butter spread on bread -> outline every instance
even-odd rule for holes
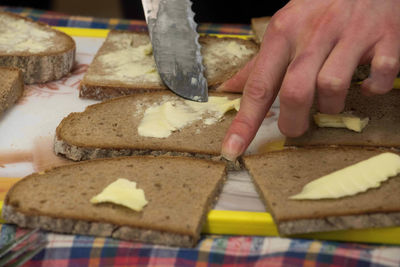
[[[96,204],[106,202],[110,202],[116,204],[121,205],[136,211],[141,211],[148,202],[145,197],[143,189],[136,188],[137,183],[123,178],[120,178],[115,181],[107,186],[101,193],[93,197],[90,201],[91,203]]]
[[[0,49],[4,51],[17,51],[42,52],[46,50],[50,46],[52,46],[53,42],[52,38],[55,36],[55,32],[49,31],[44,30],[34,26],[34,22],[25,21],[20,19],[7,16],[0,16],[0,24],[6,24],[7,27],[2,28],[0,36]]]
[[[149,81],[157,82],[161,82],[161,79],[156,69],[156,65],[153,59],[151,42],[137,47],[129,46],[125,47],[100,56],[99,56],[98,60],[101,61],[104,67],[111,70],[109,74],[109,79],[114,79],[131,80],[139,77],[144,80]]]
[[[151,106],[145,110],[143,118],[138,127],[138,131],[139,135],[148,137],[165,138],[171,135],[172,132],[179,130],[195,121],[202,120],[204,124],[209,125],[213,124],[220,120],[226,112],[234,109],[238,112],[240,105],[240,97],[233,100],[228,99],[228,97],[216,96],[210,96],[208,102],[196,102],[187,100],[181,101],[177,101],[171,100],[158,105]],[[208,114],[208,117],[203,119],[205,114]]]
[[[290,197],[290,199],[315,199],[338,198],[354,195],[366,191],[371,188],[376,188],[380,186],[381,182],[385,181],[390,177],[395,176],[400,173],[400,156],[396,154],[388,152],[385,152],[347,167],[324,176],[305,185],[300,193]]]
[[[360,132],[365,128],[369,121],[369,117],[361,118],[352,114],[347,114],[345,113],[332,115],[330,114],[316,113],[313,117],[316,124],[320,127],[346,128],[353,131]]]

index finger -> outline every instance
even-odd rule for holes
[[[259,127],[277,95],[281,83],[290,59],[290,48],[287,39],[281,34],[270,35],[271,37],[264,38],[264,42],[261,47],[258,55],[251,70],[244,87],[240,108],[236,116],[226,134],[222,146],[222,156],[229,160],[234,160],[244,152],[256,134]]]

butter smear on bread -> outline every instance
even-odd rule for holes
[[[145,197],[144,190],[136,188],[136,182],[130,181],[123,178],[119,178],[114,182],[109,185],[99,194],[93,197],[90,202],[94,204],[108,202],[124,206],[133,210],[137,211],[141,211],[146,204],[148,203]]]
[[[353,131],[360,132],[365,128],[369,121],[369,118],[361,118],[351,114],[345,114],[347,113],[333,115],[329,114],[318,113],[314,115],[314,120],[316,124],[320,127],[346,128]]]
[[[186,100],[180,101],[173,100],[165,102],[161,104],[152,106],[145,110],[143,117],[138,127],[138,133],[142,136],[160,138],[165,138],[171,135],[175,131],[179,130],[188,125],[196,121],[203,120],[204,125],[210,125],[215,123],[221,119],[226,112],[234,109],[238,111],[240,106],[240,98],[229,100],[228,97],[224,97],[210,96],[208,102],[203,103]]]
[[[316,199],[339,198],[347,196],[351,196],[366,191],[371,188],[376,188],[380,186],[382,182],[386,181],[390,177],[395,176],[400,173],[400,156],[394,153],[386,152],[357,163],[317,179],[305,185],[300,193],[292,196],[289,198],[298,200],[303,199]]]
[[[4,51],[25,52],[37,53],[42,52],[48,49],[48,47],[53,45],[52,39],[55,34],[54,32],[48,31],[41,29],[32,22],[25,20],[18,19],[11,16],[0,16],[0,24],[4,25],[0,33],[0,50]]]

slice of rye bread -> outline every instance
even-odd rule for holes
[[[184,101],[183,99],[168,91],[137,94],[113,99],[89,106],[82,113],[72,113],[62,120],[56,130],[55,143],[55,152],[75,161],[97,158],[149,154],[157,155],[170,152],[181,155],[210,158],[219,157],[222,141],[226,132],[236,113],[232,111],[226,113],[221,121],[208,125],[204,124],[202,120],[198,120],[165,138],[145,137],[138,134],[138,126],[142,119],[145,111],[148,107],[170,101]],[[231,99],[238,98],[240,94],[211,93],[210,96],[227,96]]]
[[[75,42],[71,37],[64,33],[53,29],[49,26],[39,22],[35,22],[28,18],[5,12],[0,12],[0,66],[16,67],[21,69],[24,75],[24,81],[26,84],[41,83],[59,79],[69,73],[73,66],[75,55]]]
[[[4,204],[2,216],[7,222],[14,223],[22,227],[37,228],[56,232],[114,237],[119,239],[140,241],[149,243],[188,247],[194,246],[198,240],[209,209],[213,206],[222,187],[226,176],[225,164],[210,161],[180,157],[163,157],[141,156],[139,157],[129,157],[95,160],[54,168],[42,173],[36,173],[28,176],[13,186],[7,194]],[[108,185],[120,177],[137,182],[137,187],[143,189],[148,203],[143,210],[139,212],[111,203],[91,204],[90,199],[101,192]]]
[[[22,72],[16,68],[0,67],[0,82],[1,80],[0,87],[0,117],[5,111],[5,110],[12,106],[23,94],[24,86]]]
[[[310,114],[310,125],[308,131],[300,137],[286,139],[286,145],[293,146],[335,145],[375,146],[388,147],[400,147],[400,91],[395,89],[387,94],[368,97],[362,95],[359,86],[354,86],[349,90],[344,111],[349,112],[364,117],[369,117],[369,123],[361,133],[355,132],[347,129],[339,128],[321,128],[316,125],[311,116],[317,112],[315,105],[311,110]]]
[[[80,87],[80,96],[86,98],[90,98],[99,100],[137,93],[158,90],[166,90],[157,72],[155,62],[151,50],[150,40],[147,33],[139,33],[113,30],[109,34],[104,43],[97,53],[82,81]],[[231,77],[247,63],[258,51],[258,45],[251,40],[247,40],[236,38],[222,38],[207,36],[202,36],[198,39],[202,47],[201,51],[205,68],[205,76],[208,82],[209,88],[214,88]],[[138,47],[142,47],[148,45],[148,49],[140,52],[134,52]]]
[[[305,184],[322,176],[356,163],[388,150],[372,148],[316,148],[310,149],[288,149],[269,153],[262,155],[244,157],[244,164],[249,171],[261,197],[271,211],[280,234],[285,235],[304,233],[367,228],[400,226],[400,175],[391,178],[376,189],[370,189],[363,193],[338,199],[312,200],[290,200],[289,197],[300,192]]]

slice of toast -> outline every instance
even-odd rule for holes
[[[69,73],[73,66],[75,55],[75,42],[71,37],[40,22],[35,22],[30,19],[10,13],[4,12],[0,12],[0,66],[16,67],[22,69],[25,84],[42,83],[59,79]]]
[[[0,79],[1,83],[0,86],[0,116],[10,107],[22,96],[24,88],[23,78],[22,73],[19,69],[16,68],[0,67]]]
[[[22,227],[37,228],[56,232],[113,237],[120,239],[167,245],[187,247],[194,246],[199,238],[202,226],[205,221],[207,213],[214,203],[225,179],[226,173],[224,164],[211,161],[178,157],[160,157],[142,156],[95,160],[54,168],[42,173],[36,173],[28,176],[13,186],[7,194],[4,204],[2,215],[7,222],[14,223]],[[139,212],[112,203],[92,204],[89,200],[118,178],[123,178],[136,182],[138,188],[143,189],[148,204]]]
[[[145,111],[148,107],[161,104],[167,101],[184,101],[183,99],[168,91],[145,93],[111,99],[98,104],[91,105],[82,113],[72,113],[61,121],[56,131],[55,142],[55,154],[61,154],[72,160],[84,160],[96,158],[149,154],[163,154],[169,152],[176,154],[210,158],[220,155],[221,144],[227,130],[235,115],[234,111],[227,112],[222,120],[210,125],[205,125],[204,120],[198,120],[178,131],[173,132],[168,138],[145,137],[138,134],[138,127]],[[211,93],[210,95],[227,96],[232,100],[242,95],[236,94]]]
[[[147,33],[139,33],[113,30],[109,34],[104,43],[97,53],[82,81],[80,87],[80,96],[86,98],[91,98],[99,100],[137,93],[166,89],[161,80],[157,72],[155,62],[152,53],[150,40]],[[203,62],[205,67],[205,76],[208,82],[209,88],[214,88],[232,76],[246,64],[258,51],[258,45],[252,41],[236,38],[220,38],[208,36],[204,36],[199,38],[202,49]]]
[[[287,138],[286,145],[293,146],[335,145],[377,146],[386,147],[400,147],[400,90],[393,90],[387,94],[368,97],[362,95],[359,86],[353,86],[349,91],[346,100],[344,112],[349,112],[362,117],[369,117],[369,122],[362,132],[360,133],[341,128],[319,128],[314,122],[312,116],[318,111],[314,105],[310,113],[310,125],[308,131],[300,137],[294,138]]]
[[[322,176],[364,160],[387,150],[354,148],[315,148],[303,149],[299,148],[273,152],[262,155],[244,157],[244,163],[251,175],[261,197],[271,211],[280,234],[285,235],[315,232],[381,227],[400,226],[400,175],[391,178],[376,189],[370,189],[363,193],[338,199],[312,200],[292,200],[288,197],[300,192],[305,184]]]

